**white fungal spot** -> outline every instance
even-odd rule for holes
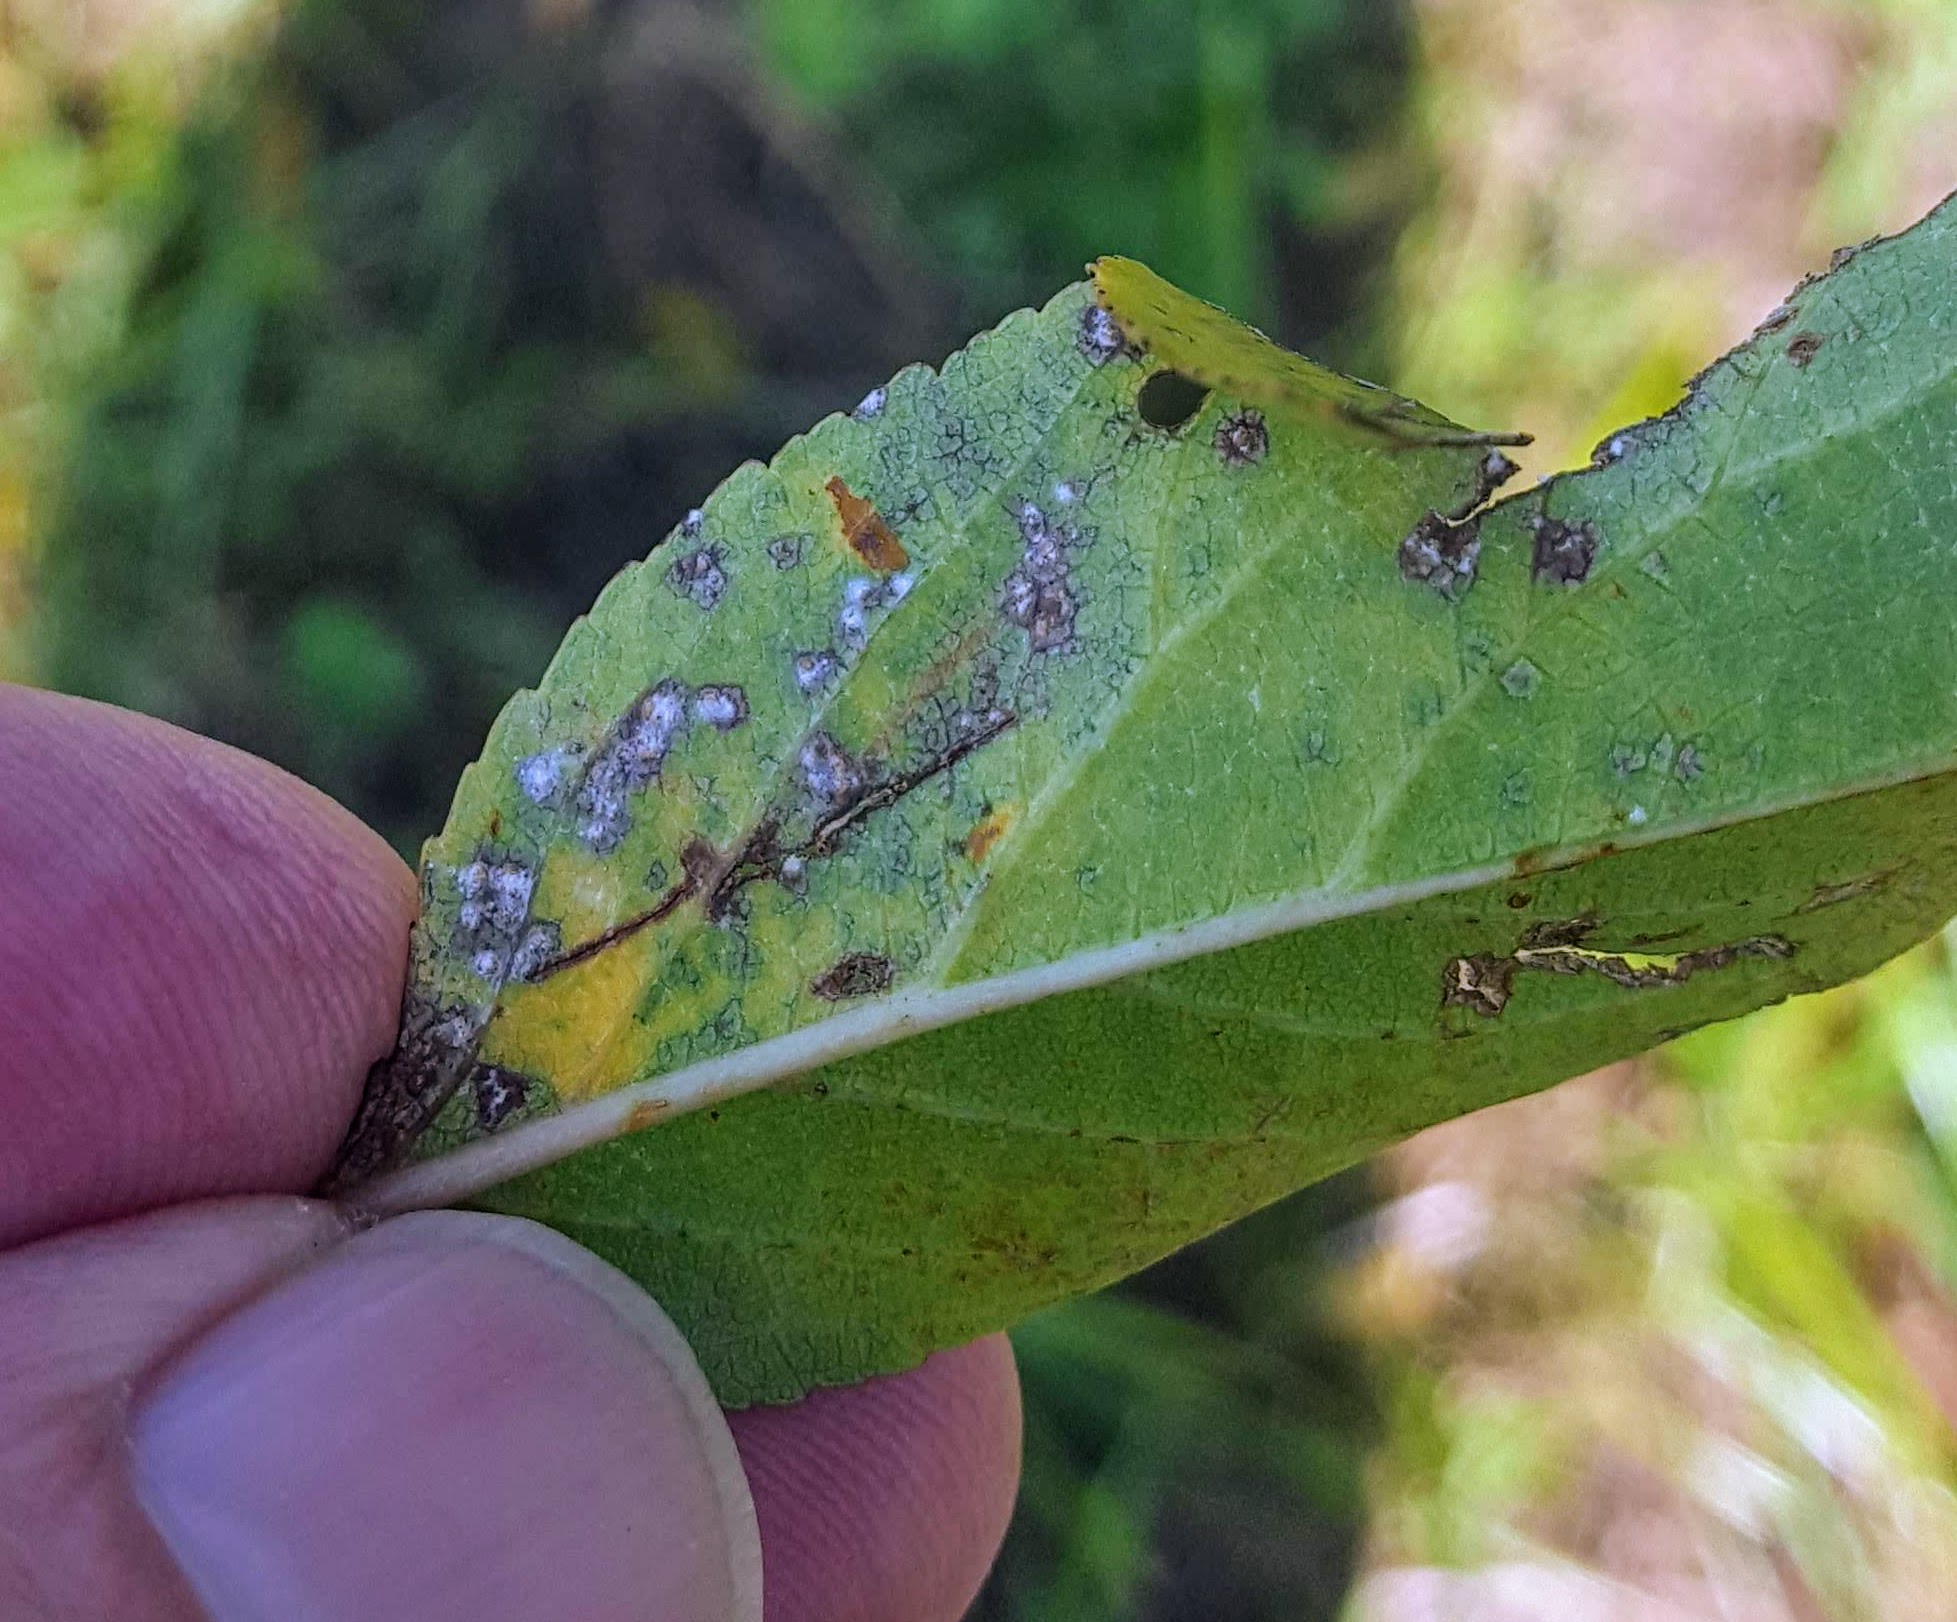
[[[1097,304],[1091,304],[1082,311],[1077,348],[1095,366],[1103,365],[1123,353],[1127,346],[1126,337],[1112,315]]]
[[[528,981],[560,952],[562,941],[560,926],[553,922],[540,922],[526,930],[512,953],[508,971],[511,978],[520,981]]]
[[[457,871],[456,885],[463,902],[458,915],[460,926],[467,932],[487,930],[497,934],[513,934],[526,916],[536,880],[535,873],[518,862],[477,859]]]
[[[1634,805],[1628,814],[1628,822],[1633,826],[1643,826],[1648,820],[1648,814],[1645,808],[1640,805]]]
[[[732,731],[748,718],[748,705],[744,690],[737,685],[703,686],[693,696],[693,712],[695,719],[722,732]]]
[[[871,390],[862,400],[856,408],[853,414],[858,420],[871,420],[881,415],[885,407],[887,396],[886,388],[879,387]]]
[[[901,601],[909,594],[915,583],[915,577],[909,572],[899,572],[888,577],[884,584],[884,594],[888,602],[893,605]]]
[[[616,847],[630,826],[630,798],[655,782],[665,759],[687,724],[686,689],[670,679],[647,692],[621,717],[587,773],[575,804],[582,819],[578,836],[601,855]]]
[[[489,895],[493,916],[498,923],[514,926],[527,914],[536,881],[535,872],[519,864],[505,863],[491,869],[489,884]]]
[[[682,535],[694,539],[702,533],[704,526],[704,512],[697,508],[688,511],[684,518],[680,527]]]
[[[806,695],[812,695],[827,686],[837,674],[839,666],[836,655],[829,650],[799,652],[794,656],[793,665],[795,683],[799,691]]]
[[[846,799],[861,787],[862,779],[858,766],[836,741],[826,733],[815,733],[803,746],[799,755],[799,763],[804,781],[810,792],[820,801],[833,804]]]
[[[1001,612],[1008,621],[1028,631],[1033,652],[1049,652],[1065,648],[1071,641],[1079,605],[1069,577],[1066,547],[1076,537],[1072,528],[1056,528],[1041,509],[1027,501],[1017,509],[1017,522],[1024,544],[1023,559],[1002,587]]]
[[[854,576],[845,581],[842,607],[838,614],[837,627],[840,639],[848,646],[859,648],[867,644],[871,614],[896,600],[891,594],[887,580],[858,576]]]
[[[1052,492],[1052,499],[1058,505],[1064,506],[1073,504],[1078,498],[1078,493],[1075,487],[1070,483],[1063,481],[1055,485]]]
[[[582,745],[567,744],[526,757],[517,763],[516,780],[521,791],[533,804],[544,805],[555,799],[563,788],[568,775],[583,755]]]
[[[496,977],[499,964],[498,954],[492,950],[484,949],[475,955],[471,963],[472,970],[477,977],[486,980],[490,980]]]

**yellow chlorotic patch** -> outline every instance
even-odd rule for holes
[[[1136,261],[1105,256],[1089,266],[1096,300],[1115,320],[1126,337],[1161,364],[1240,401],[1274,410],[1329,415],[1408,447],[1433,446],[1517,445],[1529,442],[1527,434],[1477,433],[1390,391],[1342,376],[1291,352],[1217,308],[1179,290]]]
[[[561,1102],[567,1105],[598,1096],[636,1078],[648,1056],[644,1028],[635,1016],[647,977],[641,954],[652,945],[649,941],[628,941],[535,984],[506,987],[502,1001],[485,1032],[480,1058],[526,1074],[547,1077]]]

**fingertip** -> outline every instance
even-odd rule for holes
[[[235,1312],[182,1353],[141,1397],[130,1424],[134,1486],[140,1502],[213,1620],[271,1617],[416,1622],[752,1622],[760,1616],[761,1554],[747,1487],[726,1423],[682,1335],[643,1291],[567,1239],[525,1221],[479,1213],[441,1212],[402,1217],[344,1243],[327,1259]]]
[[[142,716],[59,695],[0,685],[0,929],[0,1005],[11,1037],[0,1049],[0,1102],[10,1126],[0,1150],[0,1245],[201,1195],[304,1189],[322,1170],[346,1125],[368,1066],[385,1051],[394,1027],[415,900],[413,875],[377,835],[324,795],[264,761]]]
[[[763,1548],[767,1622],[955,1622],[972,1603],[1004,1537],[1018,1483],[1021,1435],[1019,1385],[1007,1338],[994,1336],[934,1355],[916,1370],[843,1389],[818,1390],[791,1407],[747,1409],[729,1416],[753,1497]]]

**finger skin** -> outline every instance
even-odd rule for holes
[[[366,1070],[393,1039],[415,898],[413,876],[382,842],[329,799],[265,763],[169,726],[99,705],[0,685],[0,1110],[0,1247],[205,1195],[307,1190],[325,1168],[353,1111]],[[732,1418],[762,1524],[769,1622],[950,1622],[963,1608],[996,1547],[1018,1474],[1018,1408],[1009,1355],[999,1340],[937,1357],[920,1371]],[[15,1386],[0,1385],[0,1498],[0,1561],[52,1481],[82,1504],[108,1445],[101,1427],[65,1430],[75,1454],[64,1458]],[[159,1556],[124,1495],[76,1517],[51,1545],[86,1566],[122,1535],[138,1567]],[[0,1294],[0,1366],[63,1361],[64,1342],[38,1334],[12,1293]],[[41,1276],[42,1300],[53,1302],[70,1276],[77,1324],[125,1287],[147,1300],[134,1275],[101,1275],[73,1263]],[[151,1364],[230,1302],[224,1278],[196,1291],[194,1269],[174,1318],[149,1334]],[[96,1609],[35,1611],[0,1587],[0,1615],[147,1617],[131,1591]],[[76,1387],[111,1389],[123,1376],[77,1354]],[[135,1368],[144,1336],[131,1326],[110,1337]]]
[[[379,838],[329,799],[267,763],[152,720],[72,698],[0,686],[0,1120],[0,1246],[189,1198],[308,1188],[324,1169],[352,1113],[367,1067],[388,1049],[396,1021],[415,894],[412,874]]]
[[[550,1550],[580,1561],[579,1616],[598,1616],[606,1592],[633,1617],[629,1596],[651,1585],[632,1576],[631,1554],[658,1531],[726,1512],[671,1497],[695,1449],[679,1447],[628,1491],[598,1466],[632,1463],[634,1360],[578,1326],[579,1309],[472,1244],[469,1227],[530,1226],[461,1213],[406,1219],[360,1239],[337,1207],[277,1197],[206,1202],[58,1237],[0,1256],[0,1614],[13,1622],[204,1622],[204,1614],[133,1484],[131,1436],[171,1372],[215,1356],[233,1370],[204,1403],[270,1449],[276,1475],[280,1419],[301,1438],[285,1496],[268,1488],[233,1495],[251,1538],[316,1565],[344,1535],[350,1563],[398,1560],[400,1597],[420,1616],[438,1601],[414,1587],[445,1568],[476,1575],[480,1594],[437,1588],[479,1618],[510,1598],[527,1619],[568,1588]],[[1010,1513],[1019,1441],[1016,1377],[1002,1336],[937,1356],[913,1373],[730,1417],[761,1530],[765,1622],[956,1622],[981,1583]],[[432,1226],[451,1258],[428,1277],[426,1306],[395,1286],[374,1291],[372,1315],[394,1317],[381,1339],[339,1328],[361,1308],[307,1309],[337,1258],[418,1225]],[[264,1368],[236,1350],[237,1325],[256,1317]],[[396,1498],[403,1502],[380,1518],[402,1538],[352,1533]],[[512,1510],[538,1542],[488,1534]],[[463,1558],[440,1544],[443,1525],[466,1527]],[[647,1609],[645,1622],[681,1622],[669,1605]],[[683,1622],[748,1622],[715,1609]],[[192,1458],[216,1444],[193,1424]],[[626,1529],[608,1558],[604,1526]]]
[[[204,1622],[204,1615],[133,1494],[126,1465],[130,1397],[154,1367],[236,1308],[336,1247],[349,1231],[342,1212],[317,1202],[280,1198],[188,1207],[49,1240],[0,1257],[0,1537],[0,1617],[27,1622],[112,1618],[117,1622]]]
[[[759,1518],[765,1558],[767,1622],[954,1622],[969,1609],[1005,1535],[1019,1473],[1021,1440],[1019,1388],[1009,1343],[999,1335],[935,1355],[916,1371],[847,1388],[817,1391],[790,1408],[753,1408],[730,1415]]]
[[[350,1239],[327,1258],[232,1315],[169,1365],[138,1400],[129,1435],[136,1492],[215,1622],[761,1622],[762,1552],[742,1465],[704,1375],[677,1329],[632,1282],[561,1235],[521,1219],[448,1210],[406,1216]]]

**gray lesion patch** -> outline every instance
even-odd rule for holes
[[[471,1106],[476,1122],[484,1133],[494,1133],[526,1110],[538,1086],[533,1078],[503,1066],[478,1064],[469,1073],[467,1087]]]
[[[1532,576],[1538,585],[1577,586],[1587,581],[1602,547],[1602,536],[1593,522],[1585,521],[1573,524],[1541,514],[1531,517],[1528,526],[1533,537]]]
[[[1476,580],[1482,543],[1480,523],[1495,492],[1518,472],[1517,464],[1499,449],[1490,449],[1476,465],[1475,481],[1467,497],[1451,511],[1429,510],[1400,544],[1398,558],[1400,573],[1410,583],[1428,585],[1451,603],[1463,596]]]
[[[545,965],[558,956],[562,949],[562,934],[560,925],[553,921],[538,921],[527,928],[511,953],[506,977],[517,982],[527,982],[535,978]]]
[[[1098,367],[1132,352],[1128,339],[1113,315],[1097,303],[1091,303],[1081,311],[1075,345],[1080,353]]]
[[[451,946],[479,979],[495,983],[506,977],[526,923],[536,883],[535,869],[523,862],[487,848],[453,873],[457,902]]]
[[[665,577],[667,585],[679,596],[691,602],[704,611],[712,611],[722,599],[730,583],[723,551],[712,545],[681,554],[669,567]]]
[[[582,744],[567,743],[523,758],[516,764],[515,775],[520,792],[535,805],[549,805],[558,802],[568,785],[577,779],[585,754]]]
[[[857,952],[846,954],[810,982],[810,993],[819,999],[832,1002],[854,999],[882,993],[894,984],[896,976],[895,966],[888,957],[876,953]]]
[[[1464,520],[1486,506],[1497,491],[1520,471],[1517,464],[1500,449],[1491,449],[1478,461],[1474,485],[1468,498],[1446,516],[1457,521]]]
[[[708,921],[719,924],[737,923],[743,915],[743,897],[749,886],[773,880],[798,897],[806,891],[810,863],[833,856],[865,824],[1002,736],[1017,723],[1011,712],[995,711],[971,721],[920,763],[890,775],[876,760],[855,758],[824,731],[811,734],[797,754],[802,785],[814,808],[804,837],[789,833],[789,824],[802,818],[779,807],[768,810],[741,840],[721,851],[703,839],[692,840],[682,855],[682,873],[653,905],[547,960],[528,978],[543,979],[568,970],[664,921],[689,902],[697,901]]]
[[[1246,468],[1261,464],[1270,452],[1270,432],[1262,411],[1248,408],[1224,418],[1218,425],[1213,438],[1213,448],[1227,467]]]
[[[1043,508],[1026,501],[1017,508],[1016,517],[1023,544],[1022,557],[1002,588],[1000,610],[1006,621],[1026,631],[1034,653],[1057,653],[1071,647],[1082,598],[1072,575],[1071,553],[1079,544],[1079,533],[1070,525],[1053,523]]]
[[[666,758],[688,725],[687,694],[682,683],[668,679],[647,690],[622,716],[590,761],[575,799],[579,838],[597,854],[607,854],[618,846],[631,826],[631,799],[655,783]]]
[[[426,1131],[457,1090],[472,1064],[489,1009],[439,1004],[413,991],[407,996],[394,1049],[369,1072],[359,1109],[319,1190],[329,1197],[359,1184],[398,1163]]]
[[[1410,583],[1427,585],[1451,602],[1459,599],[1475,582],[1482,543],[1478,516],[1454,521],[1436,511],[1429,511],[1402,542],[1398,553],[1400,573]]]
[[[1500,1017],[1512,998],[1517,977],[1530,972],[1572,976],[1595,975],[1630,990],[1648,990],[1681,985],[1701,974],[1721,970],[1747,960],[1783,961],[1795,956],[1795,944],[1778,935],[1764,935],[1725,945],[1663,956],[1601,950],[1582,945],[1597,925],[1588,918],[1536,927],[1512,955],[1478,954],[1450,958],[1443,971],[1442,1007],[1463,1007],[1486,1019]]]
[[[813,537],[805,533],[784,534],[769,542],[766,549],[769,558],[777,570],[786,572],[799,566],[804,560],[813,544]]]

